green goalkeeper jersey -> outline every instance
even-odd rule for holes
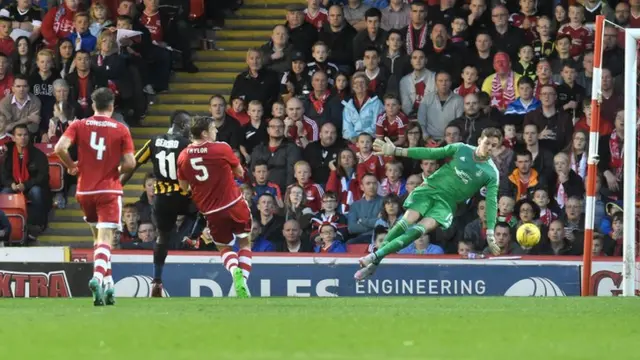
[[[461,143],[457,143],[438,148],[407,148],[407,157],[420,160],[424,159],[435,160],[450,158],[449,162],[441,167],[434,173],[426,179],[424,184],[436,195],[446,202],[455,210],[459,204],[464,202],[478,193],[482,187],[486,187],[486,216],[488,229],[494,229],[497,216],[497,199],[499,183],[499,171],[492,160],[478,161],[475,154],[476,147]]]

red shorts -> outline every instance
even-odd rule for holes
[[[236,236],[243,237],[248,236],[251,231],[252,220],[250,211],[246,201],[241,200],[227,208],[217,212],[205,215],[210,232],[215,244],[226,245],[234,245]]]
[[[104,228],[121,229],[122,203],[122,195],[113,193],[99,193],[97,194],[92,194],[76,195],[76,198],[84,214],[84,218],[86,222],[99,228]]]

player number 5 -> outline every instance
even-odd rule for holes
[[[96,156],[97,160],[103,160],[103,155],[106,150],[105,141],[104,137],[98,137],[96,132],[91,132],[90,141],[90,147],[95,150],[97,151]]]
[[[209,178],[209,174],[207,168],[202,164],[203,160],[202,156],[197,158],[192,158],[190,161],[192,167],[195,171],[200,172],[200,174],[196,174],[195,178],[199,181],[204,181],[208,179]]]

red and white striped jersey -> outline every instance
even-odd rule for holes
[[[324,23],[328,23],[328,14],[327,10],[322,8],[318,9],[316,13],[312,15],[308,8],[304,10],[305,20],[307,22],[314,26],[319,32],[322,28]]]

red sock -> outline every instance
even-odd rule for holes
[[[221,255],[222,261],[226,269],[231,273],[238,267],[238,255],[230,248],[226,248],[221,251]]]
[[[243,275],[246,281],[248,279],[251,271],[252,265],[252,251],[249,249],[242,249],[238,251],[239,263],[239,267],[242,269]]]
[[[93,277],[97,278],[102,284],[103,278],[107,275],[108,263],[111,255],[111,246],[107,244],[100,244],[95,246],[94,247],[94,255],[93,259],[94,265],[94,272]]]

